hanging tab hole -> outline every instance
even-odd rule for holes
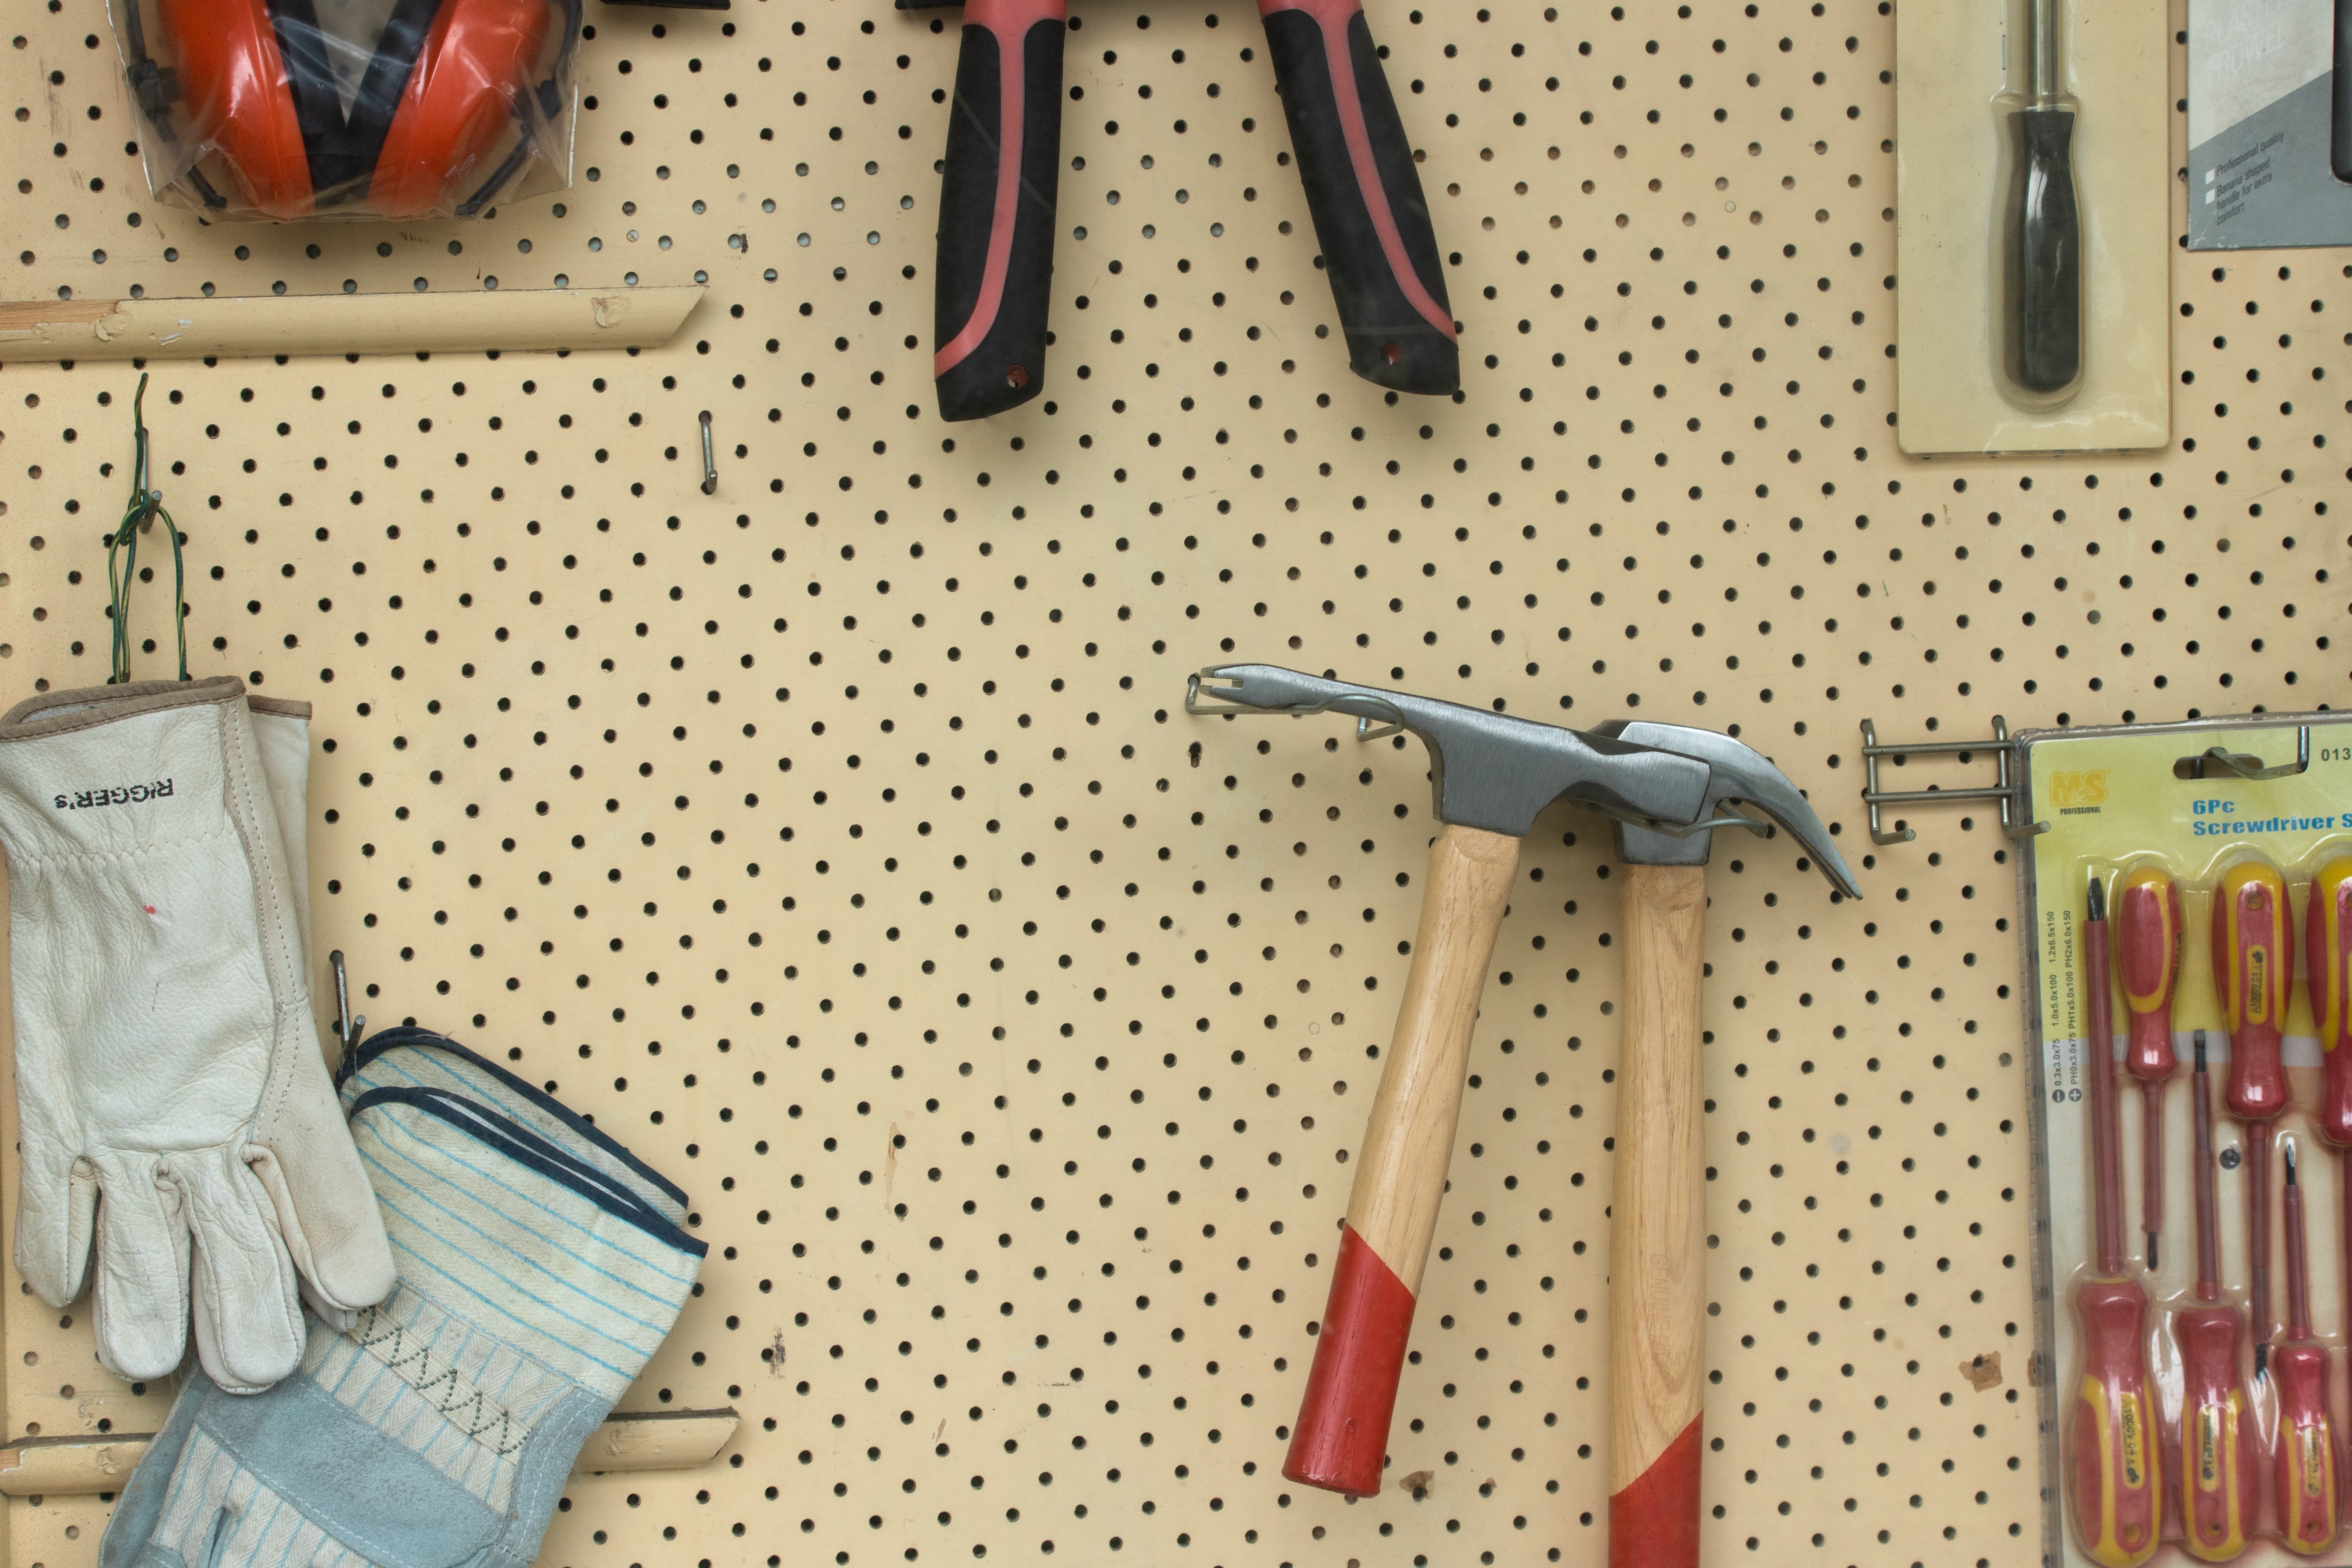
[[[1387,363],[1393,364],[1400,363],[1402,357],[1402,349],[1398,343],[1391,342],[1383,344],[1380,352],[1382,358]]]
[[[1008,388],[1016,389],[1025,387],[1030,377],[1024,366],[1015,364],[1008,368],[1005,376],[1005,383]]]

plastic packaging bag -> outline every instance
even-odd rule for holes
[[[108,0],[151,186],[159,199],[225,219],[473,217],[493,203],[563,188],[570,183],[573,57],[580,35],[582,0]]]

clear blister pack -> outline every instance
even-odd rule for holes
[[[499,202],[563,188],[570,183],[573,59],[580,37],[582,0],[108,0],[148,179],[158,198],[222,220],[414,219],[474,216]]]
[[[2025,1000],[2034,1086],[2040,1301],[2038,1373],[2053,1499],[2052,1562],[2119,1568],[2152,1562],[2352,1563],[2340,1502],[2352,1471],[2343,1425],[2352,1306],[2352,725],[2320,714],[2104,730],[2025,732],[2016,739],[2024,809]]]

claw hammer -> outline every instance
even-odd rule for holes
[[[1290,1479],[1357,1496],[1377,1493],[1409,1328],[1445,1183],[1480,993],[1526,835],[1543,808],[1564,798],[1617,820],[1625,859],[1626,994],[1612,1276],[1612,1557],[1617,1564],[1696,1564],[1704,1288],[1704,1172],[1698,1044],[1705,862],[1713,826],[1767,827],[1727,805],[1736,800],[1761,809],[1798,838],[1843,892],[1854,892],[1852,878],[1803,796],[1769,763],[1737,740],[1682,726],[1611,721],[1589,733],[1264,665],[1228,665],[1192,678],[1186,708],[1196,714],[1339,712],[1357,717],[1360,740],[1410,731],[1427,745],[1440,834],[1433,839],[1412,970],[1362,1145],[1327,1309],[1284,1472]]]

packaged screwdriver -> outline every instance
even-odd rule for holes
[[[1999,786],[1942,795],[2000,798],[2003,830],[2018,841],[2036,1211],[2037,1396],[2042,1403],[2045,1562],[2069,1568],[2134,1568],[2140,1563],[2352,1564],[2338,1502],[2352,1477],[2344,1367],[2352,1337],[2352,718],[2320,713],[2021,732],[1969,750],[1999,757]],[[1882,747],[1865,731],[1873,834],[1884,844],[1908,835],[1881,830],[1886,808],[1924,800],[1880,787],[1887,757],[1912,764],[1937,747]]]

